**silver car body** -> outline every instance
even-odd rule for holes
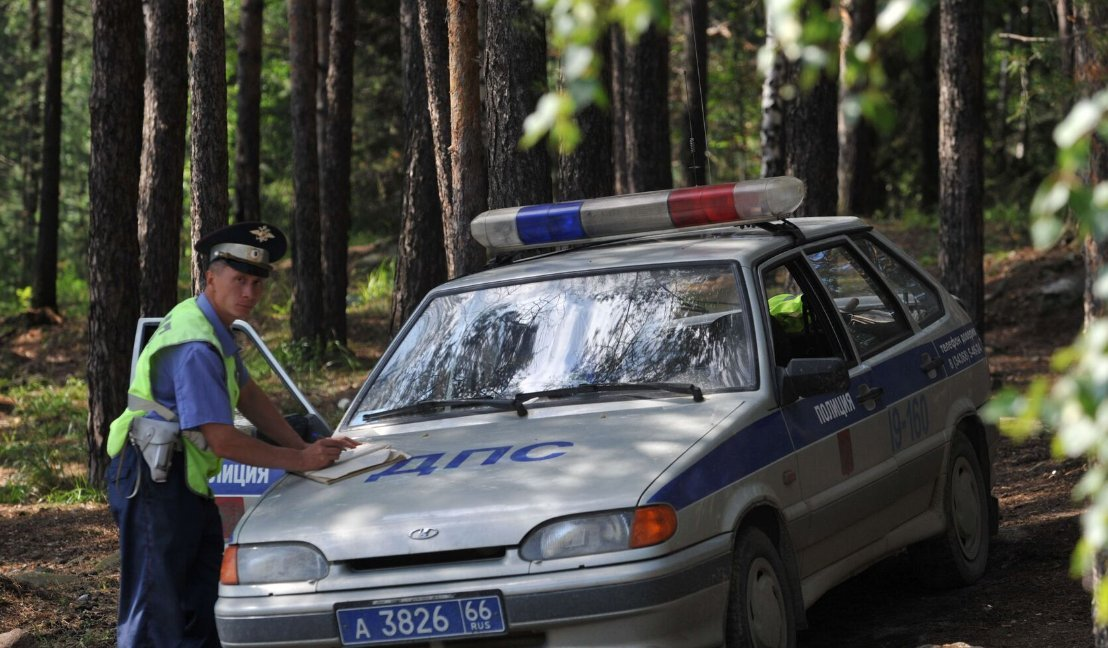
[[[529,409],[527,416],[481,409],[361,422],[357,400],[336,431],[354,437],[380,437],[411,456],[405,461],[327,486],[289,474],[270,490],[236,528],[235,542],[242,547],[295,542],[316,548],[327,561],[327,576],[312,581],[222,585],[215,613],[224,646],[341,646],[337,615],[343,609],[374,604],[445,600],[477,592],[501,600],[506,637],[487,639],[485,645],[713,646],[723,644],[736,531],[749,523],[766,528],[785,560],[801,613],[830,588],[882,558],[944,531],[944,477],[956,428],[970,433],[987,474],[995,451],[995,433],[982,425],[976,413],[989,394],[988,370],[978,336],[960,305],[930,279],[924,279],[940,298],[942,316],[889,347],[851,363],[848,391],[802,398],[782,407],[766,311],[763,270],[784,257],[860,236],[889,244],[857,218],[793,218],[798,234],[729,227],[649,236],[558,253],[481,272],[443,285],[426,297],[422,309],[438,297],[479,288],[617,270],[719,263],[733,267],[750,306],[747,323],[756,342],[756,371],[751,389],[705,393],[703,403],[686,394],[657,393],[645,398],[568,399]],[[531,531],[554,519],[627,508],[665,503],[677,512],[677,532],[661,545],[548,560],[524,560],[519,547]],[[418,312],[399,334],[359,394],[363,398],[419,317]],[[923,278],[927,275],[909,260],[902,261]]]

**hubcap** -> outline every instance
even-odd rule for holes
[[[971,560],[977,556],[981,543],[981,528],[982,510],[978,483],[973,469],[966,457],[958,457],[955,463],[951,480],[951,503],[956,533],[964,556]]]
[[[785,633],[786,617],[783,597],[778,577],[768,560],[758,557],[752,563],[748,574],[747,593],[747,619],[752,640],[757,648],[779,648],[785,646]]]

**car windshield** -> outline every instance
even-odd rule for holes
[[[559,278],[520,284],[495,286],[434,297],[384,364],[356,409],[350,424],[358,425],[380,413],[421,403],[449,402],[451,408],[470,398],[476,408],[487,404],[488,399],[512,399],[517,394],[577,386],[640,383],[685,383],[706,391],[750,389],[754,381],[754,347],[746,304],[732,265],[720,265],[651,269]]]

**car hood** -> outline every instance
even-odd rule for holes
[[[372,443],[386,442],[412,457],[406,461],[324,485],[295,475],[286,476],[263,497],[235,531],[238,544],[296,540],[317,546],[332,561],[485,547],[516,546],[531,529],[550,519],[573,514],[633,507],[661,472],[743,403],[736,394],[716,394],[697,404],[690,398],[628,400],[534,408],[526,418],[505,411],[374,428]],[[415,540],[417,529],[433,537]],[[366,428],[353,428],[351,437],[364,433]]]

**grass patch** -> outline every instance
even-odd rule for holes
[[[15,416],[5,419],[5,425],[0,430],[0,465],[7,477],[0,486],[0,501],[7,503],[22,503],[32,501],[87,502],[104,500],[103,493],[89,485],[86,472],[87,456],[85,432],[87,423],[87,389],[84,380],[70,378],[61,386],[34,379],[22,385],[9,386],[7,394],[15,403]]]

